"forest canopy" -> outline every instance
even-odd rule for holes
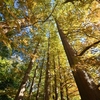
[[[100,100],[100,1],[98,0],[0,0],[0,100]]]

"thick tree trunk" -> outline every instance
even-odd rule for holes
[[[26,83],[28,79],[29,76],[28,76],[31,70],[32,70],[32,66],[35,60],[35,56],[34,57],[30,59],[30,62],[26,71],[23,78],[17,93],[14,100],[23,100],[24,93],[25,91]],[[38,46],[39,46],[40,40],[39,40],[36,46],[35,50],[33,54],[35,55],[36,54]]]
[[[72,72],[76,82],[80,95],[82,100],[100,100],[100,89],[99,91],[98,87],[93,81],[89,74],[87,73],[86,72],[84,69],[74,68],[75,64],[76,64],[75,59],[75,53],[69,44],[65,36],[64,35],[63,31],[61,30],[57,21],[58,20],[55,20],[57,25],[58,31],[61,38],[62,43],[67,57],[71,68],[73,68],[73,71]]]
[[[49,93],[48,89],[49,83],[48,81],[49,77],[49,68],[50,64],[49,59],[49,53],[50,41],[50,36],[48,39],[48,44],[47,57],[46,69],[45,80],[45,85],[44,96],[44,100],[49,100]]]
[[[77,85],[79,90],[79,92],[81,96],[82,100],[100,100],[100,90],[99,90],[97,85],[93,82],[92,78],[90,77],[88,73],[85,72],[87,71],[80,69],[75,70],[77,71],[73,71],[73,74]]]

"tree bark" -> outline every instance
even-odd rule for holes
[[[73,71],[73,74],[77,85],[79,90],[80,95],[82,99],[83,100],[100,100],[100,90],[99,90],[97,85],[96,85],[91,77],[86,71],[81,69],[77,69],[76,71]]]
[[[67,40],[65,36],[64,35],[63,31],[61,30],[57,21],[58,20],[55,20],[57,25],[58,31],[61,38],[62,43],[67,57],[71,68],[73,68],[72,72],[76,83],[80,94],[82,100],[100,100],[100,90],[99,90],[97,85],[93,82],[93,80],[90,76],[85,70],[80,68],[79,70],[78,66],[76,67],[74,67],[76,63],[75,60],[76,59],[74,50],[72,49]]]
[[[24,93],[26,85],[26,83],[28,79],[29,76],[28,76],[31,70],[32,70],[32,66],[34,62],[35,61],[35,56],[34,57],[34,58],[30,58],[30,62],[26,71],[23,78],[17,93],[14,100],[23,100]],[[39,45],[40,40],[39,40],[36,46],[34,53],[33,52],[34,55],[36,54],[37,50],[37,49]]]
[[[26,84],[28,77],[29,74],[31,69],[32,69],[32,63],[33,65],[32,60],[31,58],[30,61],[30,62],[24,76],[18,91],[14,100],[23,100],[24,93],[26,85]]]
[[[29,91],[29,95],[27,100],[30,100],[31,99],[31,95],[34,83],[34,80],[36,76],[36,71],[38,67],[38,65],[37,65],[35,70],[34,73],[34,77],[33,75],[31,86]]]

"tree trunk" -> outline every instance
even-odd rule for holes
[[[61,72],[61,66],[59,57],[59,53],[58,55],[58,62],[59,70],[57,71],[59,71],[60,83],[60,94],[61,100],[65,100],[63,98],[63,89],[62,85],[63,85],[62,81]]]
[[[14,100],[23,100],[24,93],[26,85],[26,84],[30,70],[32,69],[32,63],[33,65],[32,60],[31,58],[30,61],[30,62],[28,66],[28,69],[27,69],[22,81],[16,96]]]
[[[61,30],[57,21],[58,20],[55,20],[57,25],[58,31],[61,38],[62,43],[67,57],[71,68],[73,68],[73,71],[72,72],[78,88],[80,95],[82,100],[100,100],[100,89],[99,91],[98,87],[93,81],[89,74],[87,73],[86,72],[84,69],[74,68],[75,64],[76,64],[75,59],[75,52],[74,51],[69,44],[65,36],[64,35],[63,31]]]
[[[49,100],[49,94],[48,87],[49,81],[48,83],[49,75],[49,68],[50,64],[49,59],[49,53],[50,41],[50,36],[48,39],[48,44],[47,57],[46,69],[45,80],[45,85],[44,96],[44,100]]]
[[[37,86],[38,89],[36,95],[36,100],[38,100],[39,96],[40,84],[41,83],[42,71],[44,63],[44,59],[46,58],[43,58],[43,61],[41,66],[39,78],[38,87]]]
[[[31,98],[32,91],[34,83],[34,80],[36,76],[36,71],[38,67],[38,65],[37,65],[35,70],[34,73],[34,77],[33,75],[31,86],[29,91],[29,95],[27,100],[30,100]]]
[[[28,81],[28,76],[31,70],[32,70],[32,66],[34,62],[32,61],[35,61],[35,56],[34,57],[30,59],[30,62],[26,71],[23,78],[17,93],[14,100],[23,100],[24,93],[26,85],[27,79]],[[33,54],[35,55],[36,54],[37,50],[40,40],[39,40],[36,46],[35,50]]]
[[[75,70],[77,71],[73,71],[73,74],[77,85],[79,90],[79,92],[81,96],[82,100],[100,100],[100,90],[99,90],[97,85],[93,82],[93,80],[88,73],[85,72],[87,71],[80,69]]]
[[[67,100],[71,100],[69,98],[68,90],[68,86],[66,82],[65,86],[66,90],[66,94]],[[66,81],[66,76],[64,74],[64,78]]]
[[[54,56],[53,55],[53,59],[54,69],[55,74],[54,77],[54,83],[55,81],[54,85],[54,89],[55,95],[54,100],[57,100],[58,99],[57,88],[57,84],[56,73],[55,60]]]

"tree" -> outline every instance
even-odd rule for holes
[[[24,76],[20,86],[17,94],[15,98],[15,100],[19,100],[23,99],[25,89],[26,83],[28,79],[28,76],[32,68],[32,66],[36,58],[35,55],[36,54],[39,43],[39,41],[36,46],[35,50],[33,54],[33,57],[30,58],[30,61],[27,69]]]
[[[87,95],[89,100],[99,100],[99,84],[100,75],[99,77],[100,70],[99,65],[100,67],[100,51],[99,53],[100,47],[100,25],[99,21],[100,17],[99,11],[100,13],[99,1],[93,0],[55,0],[24,0],[26,1],[18,0],[1,0],[0,3],[0,58],[1,56],[0,63],[0,81],[1,87],[0,92],[2,99],[8,99],[8,98],[13,100],[15,97],[15,100],[23,99],[27,100],[28,96],[32,95],[30,99],[43,99],[47,100],[68,99],[79,99],[81,94],[82,100],[87,100]],[[77,93],[79,88],[80,95]],[[45,57],[43,56],[45,51]],[[93,77],[94,81],[91,81]],[[59,59],[57,58],[59,54]],[[44,64],[42,63],[44,59]],[[77,90],[76,83],[78,87]],[[50,39],[48,38],[50,35]],[[92,89],[89,87],[93,87]]]
[[[56,68],[55,59],[53,55],[53,62],[54,66],[53,64],[54,68],[54,73],[55,71],[54,80],[54,86],[55,84],[54,89],[55,96],[54,99],[57,100],[58,99],[57,88],[57,81]]]
[[[68,60],[70,65],[73,69],[72,74],[73,72],[74,77],[80,93],[82,100],[91,100],[91,99],[95,100],[99,100],[100,98],[100,89],[99,91],[98,87],[93,81],[90,75],[87,73],[86,72],[84,69],[80,69],[78,66],[78,62],[75,61],[76,57],[75,59],[75,53],[68,43],[67,40],[66,40],[64,35],[62,31],[59,26],[58,22],[56,20],[57,27],[62,41],[66,54],[68,58]],[[86,91],[88,92],[85,92]]]
[[[60,90],[61,100],[64,100],[63,96],[63,92],[62,81],[63,80],[61,74],[61,66],[59,57],[59,53],[58,56],[58,60],[59,72],[59,76],[61,80],[60,83]]]
[[[36,73],[38,66],[37,64],[35,71],[34,72],[34,77],[33,75],[31,86],[29,92],[28,100],[30,100],[31,96],[34,83],[34,80],[36,76]]]
[[[40,70],[40,73],[38,85],[38,89],[36,95],[36,100],[38,100],[39,96],[40,85],[41,81],[42,72],[44,63],[45,55],[44,56]]]
[[[44,97],[45,100],[49,100],[49,88],[48,90],[49,86],[48,88],[49,84],[49,80],[48,82],[49,78],[49,69],[50,63],[49,59],[50,51],[49,52],[50,44],[50,36],[48,36],[48,43],[47,56],[47,61],[46,68],[45,81],[45,88],[44,92],[45,90],[44,94],[45,92]]]

